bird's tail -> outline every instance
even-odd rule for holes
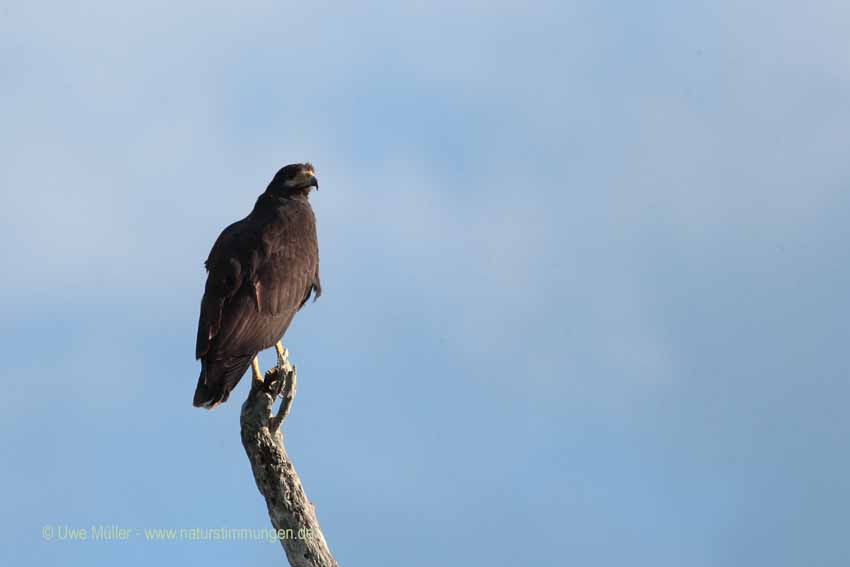
[[[207,409],[212,409],[227,400],[231,391],[236,385],[250,364],[254,355],[236,357],[226,360],[210,360],[202,359],[202,366],[192,403],[196,407],[203,407]]]

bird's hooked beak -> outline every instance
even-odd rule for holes
[[[305,169],[299,176],[297,180],[297,185],[296,185],[298,189],[306,189],[312,187],[318,190],[319,184],[314,171],[311,167],[311,169]]]

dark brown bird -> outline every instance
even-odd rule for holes
[[[319,186],[312,165],[305,163],[287,165],[278,171],[247,217],[228,226],[216,240],[205,263],[208,274],[201,305],[196,346],[196,358],[201,360],[201,370],[192,405],[211,409],[225,401],[248,367],[252,365],[255,378],[262,379],[256,357],[259,351],[272,346],[282,349],[280,341],[296,313],[313,294],[316,299],[321,293],[315,216],[308,200],[309,191]]]

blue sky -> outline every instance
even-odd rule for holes
[[[3,560],[9,564],[251,564],[282,559],[278,544],[250,542],[45,542],[43,526],[157,528],[267,527],[268,517],[238,438],[238,412],[247,384],[214,413],[190,407],[199,365],[192,356],[205,257],[220,229],[248,212],[278,166],[310,159],[323,187],[312,199],[319,226],[323,297],[300,313],[284,341],[299,369],[299,394],[284,430],[289,450],[335,555],[345,565],[846,565],[850,559],[845,527],[850,498],[848,439],[850,280],[850,54],[846,31],[850,7],[837,2],[588,3],[328,4],[153,2],[133,6],[107,2],[5,4],[0,11],[0,261],[4,395],[0,397]]]

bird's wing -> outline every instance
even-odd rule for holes
[[[254,277],[261,252],[261,240],[257,231],[253,229],[248,219],[244,219],[227,227],[216,240],[205,263],[208,274],[201,305],[196,344],[196,358],[200,359],[208,352],[213,339],[220,333],[225,305],[231,301],[246,281]]]
[[[273,265],[276,261],[273,256],[271,261],[263,264],[252,283],[245,280],[241,289],[225,302],[223,307],[220,328],[215,338],[214,350],[216,358],[255,352],[271,346],[279,339],[286,330],[310,289],[309,277],[296,262],[287,262],[280,266]]]
[[[297,311],[307,300],[313,291],[320,292],[318,276],[318,250],[312,213],[306,217],[295,210],[292,217],[277,225],[273,234],[256,227],[247,219],[234,224],[223,232],[214,246],[207,263],[209,273],[201,310],[195,356],[200,358],[209,352],[214,338],[216,357],[250,354],[273,345],[283,334]]]

